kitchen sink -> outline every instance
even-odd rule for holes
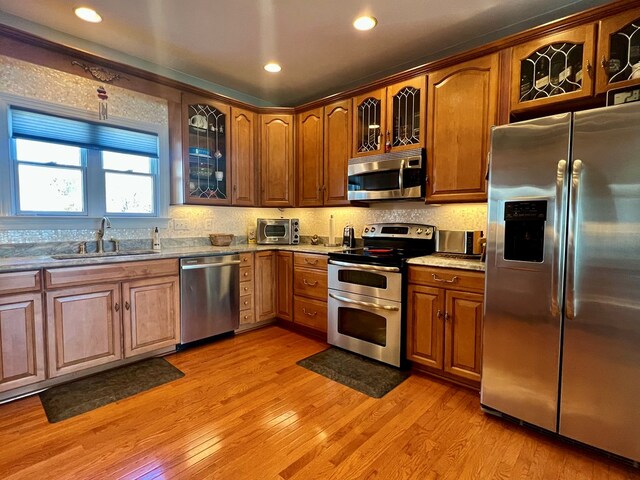
[[[95,258],[116,257],[138,255],[142,255],[157,254],[161,253],[157,250],[153,250],[150,249],[146,250],[136,250],[124,251],[114,252],[116,251],[97,253],[98,252],[88,253],[79,253],[61,254],[51,255],[51,258],[58,260],[74,259]]]

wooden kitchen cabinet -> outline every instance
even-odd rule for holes
[[[351,154],[352,136],[352,105],[351,100],[343,100],[324,106],[324,152],[323,191],[324,195],[323,204],[327,206],[334,206],[349,205],[347,180],[348,160]]]
[[[277,317],[282,320],[293,321],[293,252],[279,251],[277,253],[277,305]]]
[[[184,203],[191,204],[218,205],[230,205],[232,200],[231,189],[231,176],[232,172],[229,148],[230,119],[231,115],[230,107],[220,102],[183,92],[182,103],[183,129],[183,159]]]
[[[239,322],[241,326],[255,323],[255,299],[254,266],[254,253],[240,253],[240,311],[239,313],[240,317]]]
[[[342,100],[323,107],[308,111],[297,115],[297,154],[296,158],[298,181],[297,206],[336,206],[349,204],[347,192],[347,163],[351,153],[352,126],[351,121],[351,100]]]
[[[428,169],[427,192],[427,203],[487,201],[487,185],[486,181],[487,161],[490,139],[490,128],[498,123],[499,54],[493,54],[434,72],[428,76],[427,127],[427,163]]]
[[[176,344],[180,336],[180,323],[176,321],[180,311],[179,278],[174,276],[129,281],[122,284],[123,320],[124,357],[127,358]]]
[[[288,207],[294,206],[295,196],[294,133],[294,116],[289,114],[261,114],[260,119],[260,130],[261,134],[260,157],[261,173],[260,177],[261,185],[261,206]]]
[[[276,251],[261,251],[255,253],[255,313],[256,321],[258,322],[275,318],[277,314],[277,302],[276,293],[277,291],[275,282],[277,270],[276,255]]]
[[[402,82],[355,97],[353,101],[353,132],[354,138],[353,157],[382,153],[386,151],[395,151],[424,147],[425,123],[425,76],[420,76]]]
[[[0,295],[0,393],[1,392],[32,384],[45,379],[45,357],[42,301],[40,292]],[[2,276],[11,274],[1,274],[0,279],[0,294],[2,293]]]
[[[452,269],[411,266],[409,270],[409,282],[407,290],[407,358],[432,373],[477,387],[480,383],[481,371],[484,273]]]
[[[257,153],[257,114],[241,108],[231,107],[231,154],[232,204],[240,206],[257,206],[256,189]]]
[[[512,48],[511,111],[519,111],[551,104],[560,101],[588,97],[593,94],[594,74],[595,24],[587,24],[535,39]]]
[[[50,378],[110,363],[122,359],[172,346],[179,342],[180,334],[178,261],[173,259],[127,262],[89,266],[45,269],[46,322],[48,353],[48,372]]]
[[[634,8],[604,19],[599,22],[597,52],[595,65],[596,73],[596,93],[602,93],[611,88],[619,88],[640,84],[640,32],[640,8]],[[636,74],[632,75],[635,67]]]
[[[50,378],[113,362],[122,358],[121,331],[120,311],[122,307],[119,282],[93,285],[63,289],[46,293],[48,354],[48,374]]]
[[[324,196],[323,145],[323,107],[301,113],[296,115],[297,133],[296,137],[297,149],[297,204],[301,207],[322,205]]]
[[[327,269],[328,257],[324,255],[301,253],[296,252],[293,256],[294,267],[293,276],[293,322],[326,334],[327,330],[327,298],[328,294],[327,277]]]

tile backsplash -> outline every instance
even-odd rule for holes
[[[207,237],[211,233],[232,233],[240,238],[246,236],[248,226],[255,226],[256,218],[300,218],[301,236],[311,236],[315,234],[321,237],[328,236],[330,215],[334,215],[335,235],[340,236],[343,227],[348,223],[353,224],[358,238],[365,224],[376,222],[402,222],[432,224],[441,229],[462,230],[486,230],[486,221],[487,209],[486,204],[476,204],[429,206],[419,203],[390,203],[388,204],[375,204],[369,208],[355,207],[327,208],[292,208],[288,209],[266,208],[188,206],[172,206],[169,210],[170,220],[167,228],[160,228],[160,239],[180,239],[187,240],[196,237]],[[96,231],[87,229],[77,230],[55,229],[57,230],[0,230],[0,246],[10,244],[27,244],[92,241],[96,239]],[[151,229],[118,228],[118,219],[112,219],[112,227],[104,238],[114,237],[123,240],[145,240],[151,238]]]

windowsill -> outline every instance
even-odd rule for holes
[[[6,216],[0,218],[0,230],[68,230],[95,229],[99,228],[102,217],[60,217],[38,216]],[[113,228],[141,229],[157,227],[162,228],[167,228],[170,218],[162,217],[125,217],[109,216]]]

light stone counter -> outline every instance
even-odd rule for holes
[[[326,254],[344,249],[340,247],[328,247],[321,245],[314,246],[309,244],[299,245],[271,245],[239,244],[226,247],[206,246],[179,247],[173,248],[163,248],[160,252],[156,253],[98,257],[100,256],[91,256],[59,260],[47,255],[12,257],[0,258],[0,272],[19,271],[46,268],[92,265],[160,259],[213,255],[218,255],[248,252],[275,250],[280,250],[305,253],[320,254]]]
[[[407,261],[408,264],[413,265],[418,265],[436,267],[453,268],[478,271],[485,271],[485,263],[479,260],[461,259],[430,255],[426,256],[413,258]]]

